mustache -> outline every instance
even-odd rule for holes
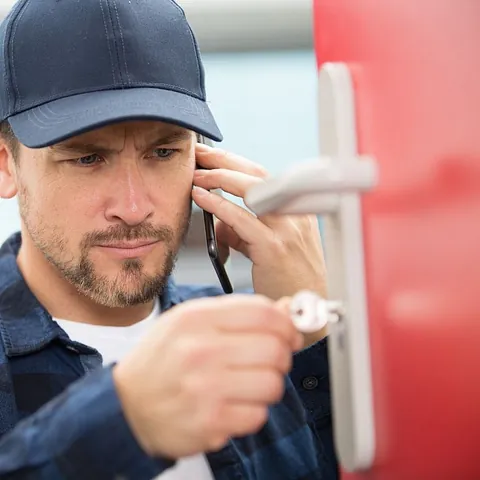
[[[116,241],[131,241],[135,240],[158,241],[171,242],[174,238],[174,232],[170,227],[164,226],[155,226],[149,223],[146,223],[132,227],[124,225],[114,225],[103,231],[94,231],[87,234],[84,238],[82,243],[84,248],[98,244],[104,243],[108,243]]]

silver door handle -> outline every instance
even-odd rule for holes
[[[375,158],[358,154],[355,119],[354,92],[348,66],[340,64],[324,64],[319,75],[320,158],[296,166],[280,176],[269,179],[248,191],[244,202],[256,215],[277,214],[317,214],[325,216],[325,242],[330,296],[342,305],[344,312],[337,322],[329,322],[329,359],[330,363],[335,443],[340,463],[344,469],[351,472],[368,469],[373,463],[375,452],[375,433],[365,279],[361,205],[360,196],[375,186],[378,180],[378,173]]]

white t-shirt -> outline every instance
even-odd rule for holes
[[[79,323],[61,319],[53,318],[69,336],[71,340],[76,341],[96,349],[103,356],[103,365],[107,365],[120,360],[130,351],[158,319],[161,304],[157,301],[151,314],[143,320],[131,326],[125,327],[99,326]],[[169,470],[158,476],[156,480],[215,480],[205,456],[200,454],[181,459]]]

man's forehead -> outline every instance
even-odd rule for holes
[[[179,126],[167,123],[155,121],[133,121],[131,122],[123,122],[110,125],[93,130],[69,139],[50,147],[53,150],[69,149],[84,145],[94,145],[104,146],[107,148],[118,148],[125,144],[126,141],[133,140],[139,147],[162,138],[184,139],[194,136],[194,133],[186,129]]]

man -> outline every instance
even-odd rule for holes
[[[304,287],[324,294],[324,265],[317,224],[313,218],[260,218],[207,191],[218,187],[239,197],[267,174],[262,168],[238,156],[196,144],[196,133],[221,141],[221,136],[205,100],[203,70],[196,44],[182,10],[172,0],[20,0],[2,25],[1,90],[0,197],[18,197],[23,228],[0,249],[0,477],[11,479],[218,479],[336,479],[335,457],[333,451],[324,332],[301,337],[285,312],[285,299]],[[233,247],[251,259],[255,295],[220,296],[219,289],[176,286],[170,275],[188,226],[192,200],[218,217],[218,240],[224,252]]]

